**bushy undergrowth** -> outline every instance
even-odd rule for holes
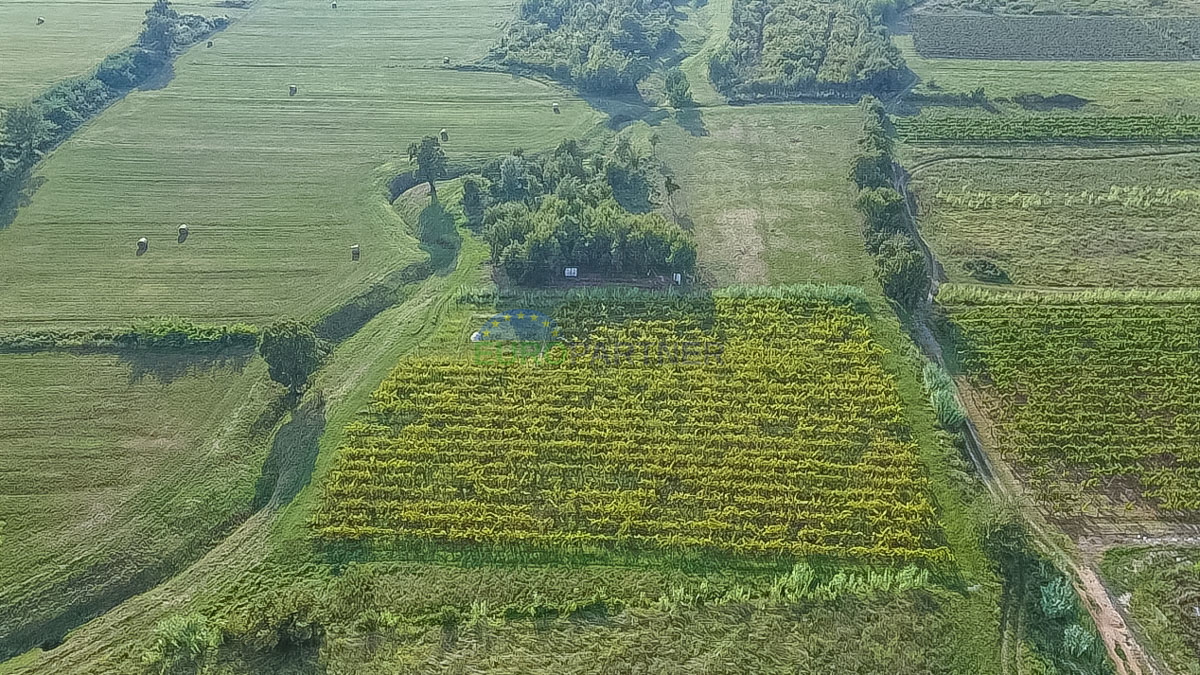
[[[223,325],[198,323],[187,319],[169,317],[162,318],[143,319],[126,329],[38,330],[0,335],[0,352],[23,352],[59,349],[138,349],[161,350],[244,348],[254,348],[258,338],[258,329],[254,326],[242,323]]]

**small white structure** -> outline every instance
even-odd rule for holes
[[[560,112],[559,102],[555,102],[553,103],[552,104],[552,109],[555,114],[559,114]]]
[[[353,244],[350,249],[351,251],[351,257],[352,261],[359,261],[360,257],[360,246],[357,244]]]
[[[178,229],[178,242],[182,243],[188,238],[189,234],[189,228],[187,224],[181,224]]]
[[[137,240],[137,251],[139,255],[146,252],[148,249],[148,239],[144,237]]]
[[[682,283],[682,274],[680,273],[675,273],[673,276],[675,284],[677,285],[681,285]]]
[[[298,86],[294,84],[290,85],[289,86],[289,95],[291,96],[295,96],[298,92]]]
[[[564,269],[564,277],[569,278],[578,278],[578,267],[568,267]]]
[[[441,141],[448,141],[448,130],[444,128],[440,130],[440,137]]]
[[[336,0],[333,0],[333,2],[331,4],[332,9],[337,9],[338,5]]]

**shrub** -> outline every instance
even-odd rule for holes
[[[154,632],[154,642],[143,654],[143,662],[150,666],[160,674],[194,672],[202,668],[209,657],[221,645],[222,635],[220,627],[214,624],[203,614],[192,614],[171,616],[157,624]]]

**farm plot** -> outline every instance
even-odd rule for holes
[[[1019,461],[1041,500],[1052,508],[1098,506],[1102,497],[1119,504],[1147,503],[1161,510],[1194,516],[1200,507],[1200,320],[1200,305],[1193,296],[1140,293],[1123,296],[1113,292],[1061,296],[946,289],[938,300],[948,310],[948,320],[966,372],[987,395],[999,450]]]
[[[898,117],[894,120],[897,133],[905,142],[918,143],[1109,142],[1163,143],[1200,140],[1200,115],[1097,115],[1060,113],[1039,115],[1030,114],[994,115],[927,110],[915,116]]]
[[[1200,14],[1200,6],[1191,0],[927,0],[921,3],[922,10],[932,13],[947,12],[960,12],[1023,16],[1032,15],[1056,15],[1063,14],[1075,16],[1161,16],[1165,17],[1192,16]]]
[[[1178,675],[1200,675],[1200,661],[1195,657],[1200,651],[1200,581],[1200,552],[1193,548],[1119,548],[1108,551],[1103,558],[1101,569],[1116,594],[1127,598],[1126,605],[1141,633],[1147,636],[1156,654]]]
[[[912,15],[913,38],[916,51],[925,58],[1104,61],[1135,60],[1166,61],[1195,59],[1200,53],[1200,18],[1175,17],[1167,18],[1039,16],[1033,17],[916,13]]]
[[[463,72],[442,68],[443,54],[464,63],[484,54],[511,8],[501,3],[344,3],[339,7],[299,0],[260,0],[247,15],[218,36],[212,49],[201,44],[175,62],[175,78],[162,89],[133,93],[51,155],[33,179],[41,185],[0,236],[0,326],[32,324],[116,324],[147,314],[223,320],[321,315],[395,270],[425,255],[387,202],[386,180],[410,166],[405,150],[410,141],[447,129],[446,153],[455,164],[524,147],[532,151],[588,132],[602,117],[582,101],[548,85],[503,74]],[[136,257],[134,241],[147,236],[150,251]],[[190,224],[190,238],[177,244],[176,227]],[[352,264],[348,248],[359,243],[363,260]]]
[[[137,353],[122,354],[0,354],[0,475],[0,521],[4,522],[0,552],[0,657],[62,632],[120,595],[137,591],[173,562],[185,558],[228,520],[249,507],[266,448],[263,439],[249,440],[247,431],[267,408],[264,367],[242,353],[193,359]]]
[[[1127,61],[1030,61],[956,58],[926,58],[916,52],[911,35],[895,35],[894,39],[910,69],[922,79],[914,93],[931,96],[970,92],[981,86],[990,102],[1002,109],[1018,112],[1024,110],[1050,111],[1079,107],[1111,114],[1145,114],[1168,115],[1200,113],[1200,101],[1186,93],[1200,87],[1200,63],[1180,61],[1165,62]]]
[[[782,557],[820,555],[871,561],[943,561],[950,555],[937,541],[936,518],[915,444],[909,438],[893,379],[882,367],[880,347],[869,336],[866,317],[850,307],[823,300],[718,297],[613,306],[602,303],[566,304],[555,315],[567,344],[554,346],[541,358],[511,364],[417,359],[401,364],[376,392],[367,420],[351,426],[326,485],[323,504],[313,523],[324,542],[370,542],[371,551],[407,556],[476,548],[507,556],[700,553]]]
[[[951,281],[1009,282],[1020,285],[1060,287],[1167,287],[1200,285],[1200,192],[1195,187],[1200,177],[1200,155],[1111,159],[1052,158],[1042,159],[957,159],[942,161],[918,170],[911,184],[918,198],[920,231],[934,249]]]

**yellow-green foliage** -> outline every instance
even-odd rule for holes
[[[909,438],[894,383],[882,364],[883,349],[871,340],[866,317],[845,305],[795,297],[720,297],[649,301],[568,303],[555,314],[569,344],[554,346],[538,359],[506,364],[423,360],[403,362],[375,393],[368,420],[350,426],[313,527],[326,542],[371,540],[373,549],[459,548],[464,545],[511,552],[529,549],[585,553],[603,550],[698,551],[792,556],[816,554],[870,560],[944,561],[950,553],[936,542],[935,516],[915,445]],[[652,345],[652,355],[603,360],[578,356],[600,345]],[[688,345],[692,357],[683,363],[660,363],[658,345]]]

